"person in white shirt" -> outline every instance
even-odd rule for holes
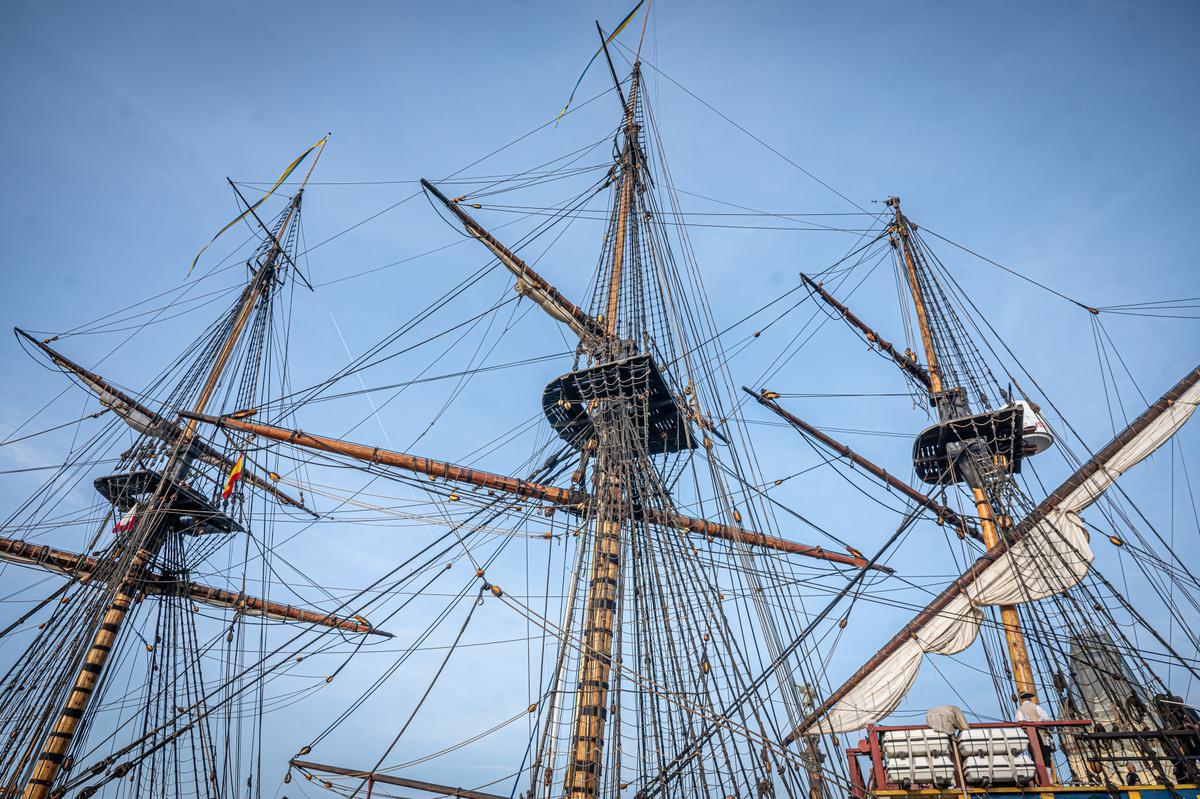
[[[1016,720],[1019,722],[1040,722],[1052,720],[1048,713],[1039,704],[1034,701],[1035,695],[1030,692],[1025,692],[1020,695],[1021,702],[1016,714]]]
[[[1016,721],[1021,722],[1039,722],[1052,721],[1051,717],[1041,705],[1034,701],[1035,695],[1030,692],[1023,692],[1020,696],[1021,701],[1016,714]],[[1048,769],[1051,765],[1051,749],[1047,737],[1040,728],[1037,735],[1042,760]]]

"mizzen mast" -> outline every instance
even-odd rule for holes
[[[937,411],[939,424],[923,433],[918,443],[918,452],[925,447],[944,452],[938,460],[946,475],[937,482],[964,480],[969,488],[977,511],[984,544],[990,551],[1001,542],[1001,532],[988,483],[1010,479],[1008,473],[1014,458],[989,446],[987,433],[980,427],[994,428],[995,422],[990,418],[977,422],[971,411],[965,388],[960,386],[945,387],[938,342],[931,321],[927,301],[928,284],[923,272],[928,269],[912,245],[911,224],[901,211],[899,197],[890,197],[886,203],[893,209],[893,221],[887,231],[893,247],[899,252],[913,301],[926,360],[930,401]],[[1014,605],[1002,605],[999,610],[1017,698],[1028,692],[1037,701],[1037,689],[1018,610]],[[974,432],[985,432],[978,437],[968,438]],[[967,426],[955,423],[968,421]]]

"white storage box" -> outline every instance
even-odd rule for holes
[[[1001,755],[973,756],[965,758],[962,763],[964,778],[968,785],[985,787],[1007,785],[1025,786],[1033,782],[1036,777],[1035,765],[1031,757],[1026,753],[1019,755],[1005,754]]]
[[[924,757],[896,758],[888,759],[885,764],[885,774],[889,783],[896,784],[906,790],[917,785],[932,785],[942,789],[951,785],[955,782],[954,764],[948,755]]]
[[[891,731],[880,735],[881,744],[885,757],[921,757],[950,755],[951,740],[949,736],[929,729],[917,730]]]
[[[964,758],[991,755],[1018,755],[1029,752],[1029,735],[1021,728],[977,728],[962,731],[957,739],[958,753]]]

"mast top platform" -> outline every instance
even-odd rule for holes
[[[1025,454],[1023,436],[1023,411],[1020,406],[1012,405],[995,411],[943,421],[928,427],[919,434],[913,446],[913,464],[917,475],[923,482],[936,485],[962,482],[969,479],[955,463],[965,449],[972,446],[980,447],[998,461],[1002,461],[1007,471],[1014,474],[1020,472],[1021,461]]]
[[[650,454],[665,454],[696,448],[696,441],[688,426],[683,412],[670,390],[661,372],[651,356],[642,354],[568,373],[550,382],[542,394],[542,408],[549,422],[561,438],[576,449],[582,449],[595,435],[594,413],[606,401],[639,399],[626,405],[627,411],[635,416],[634,429],[647,431],[646,445]]]
[[[140,470],[132,472],[113,474],[94,480],[94,486],[101,495],[123,512],[128,512],[160,489],[165,492],[163,505],[167,529],[193,535],[237,533],[244,531],[244,527],[193,488],[178,480],[156,471]]]

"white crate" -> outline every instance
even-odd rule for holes
[[[907,790],[916,785],[933,785],[942,789],[953,784],[955,780],[954,764],[948,755],[926,757],[890,758],[885,763],[885,774],[889,783],[897,784],[903,789]]]
[[[880,735],[881,744],[885,757],[920,757],[949,755],[951,751],[951,740],[948,735],[928,729],[889,731]]]
[[[1007,785],[1028,785],[1036,780],[1036,767],[1031,757],[1026,752],[1019,755],[1005,754],[966,757],[962,763],[964,778],[968,785],[985,787]]]
[[[990,755],[1017,755],[1028,752],[1030,742],[1028,734],[1022,728],[976,728],[962,731],[956,741],[959,754],[962,758]]]

